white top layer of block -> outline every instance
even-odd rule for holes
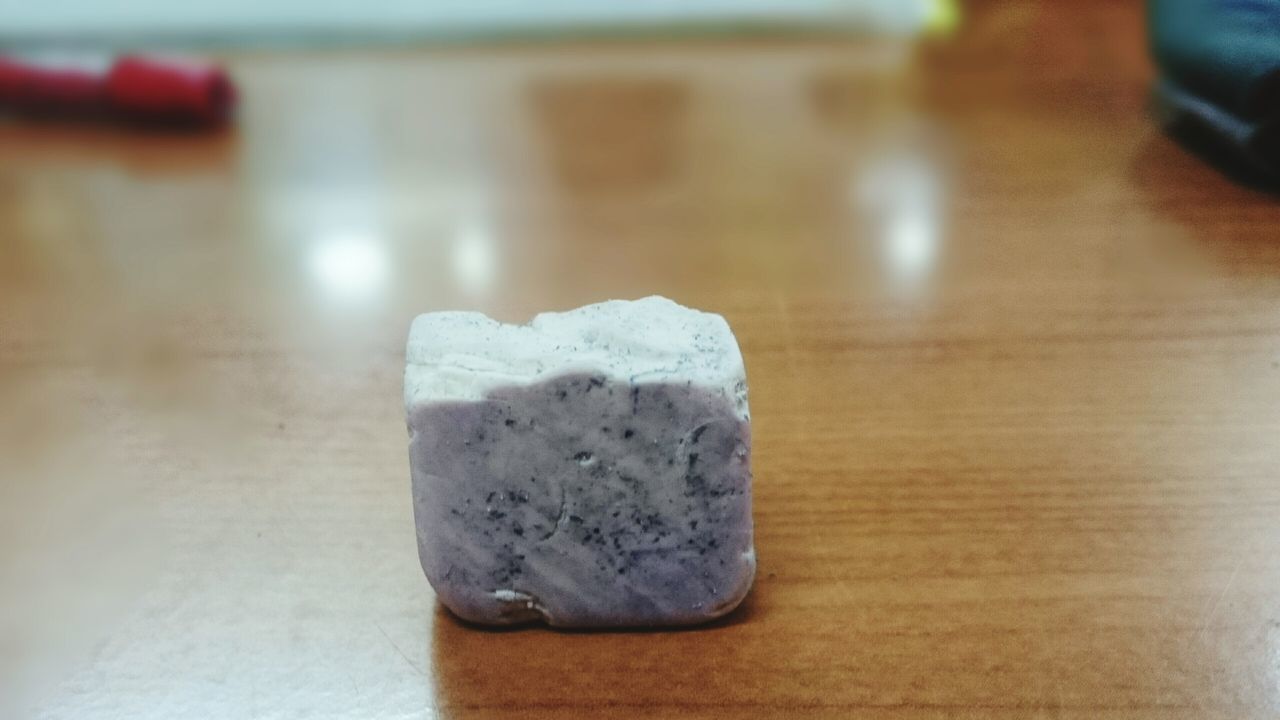
[[[637,382],[691,381],[696,384],[731,387],[746,377],[740,350],[727,322],[720,315],[694,310],[657,295],[634,301],[608,301],[561,313],[540,313],[527,325],[506,325],[477,312],[440,312],[418,315],[411,327],[406,355],[405,402],[482,399],[492,388],[525,384],[572,372],[601,373],[618,380]]]

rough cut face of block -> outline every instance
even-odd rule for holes
[[[441,601],[459,617],[482,624],[508,624],[540,619],[559,628],[683,625],[707,621],[733,610],[747,593],[755,571],[751,516],[750,431],[744,367],[736,341],[723,318],[653,297],[632,302],[611,301],[563,313],[540,314],[525,326],[504,325],[478,313],[446,312],[421,315],[414,321],[408,343],[405,392],[416,525],[422,567]]]

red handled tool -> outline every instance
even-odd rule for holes
[[[236,101],[235,88],[224,70],[215,65],[173,60],[127,56],[119,58],[104,68],[91,69],[0,56],[0,111],[24,115],[121,119],[145,122],[205,127],[222,125],[230,119]]]

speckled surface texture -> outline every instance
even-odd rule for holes
[[[750,491],[750,429],[744,371],[736,341],[721,317],[688,309],[659,297],[632,302],[612,301],[565,313],[540,315],[527,326],[502,325],[475,313],[435,313],[418,317],[410,334],[405,390],[416,523],[422,567],[441,601],[461,618],[487,625],[541,620],[563,628],[687,625],[707,621],[732,610],[746,594],[754,575]]]

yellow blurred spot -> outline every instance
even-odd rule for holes
[[[959,25],[961,17],[961,13],[958,3],[954,0],[929,0],[929,5],[926,17],[926,29],[929,34],[938,35],[949,35],[955,32]]]

